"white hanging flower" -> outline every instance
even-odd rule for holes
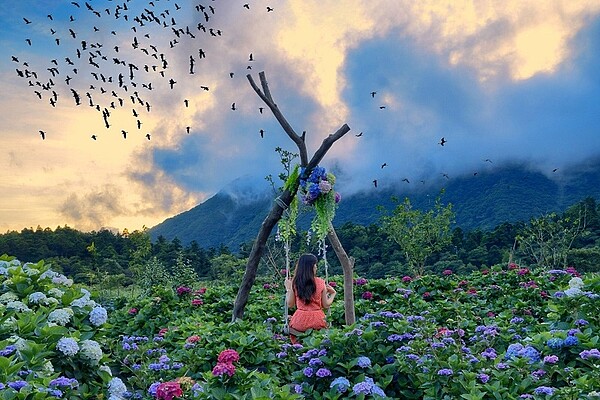
[[[78,353],[80,349],[80,348],[76,340],[72,338],[63,337],[58,341],[56,346],[58,350],[60,350],[64,355],[68,356],[72,356]]]
[[[96,341],[92,340],[85,340],[80,343],[80,356],[85,360],[91,365],[93,366],[97,365],[102,358],[103,354],[100,345]]]

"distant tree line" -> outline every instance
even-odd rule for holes
[[[53,229],[36,227],[0,234],[0,253],[14,256],[23,261],[37,262],[42,259],[53,264],[54,268],[81,283],[127,286],[141,281],[157,268],[168,274],[176,274],[183,266],[201,280],[239,280],[252,243],[243,243],[235,253],[225,246],[217,248],[202,248],[194,241],[185,245],[177,238],[170,241],[160,235],[152,244],[147,230],[115,233],[109,230],[82,232],[66,226]],[[583,272],[600,270],[600,207],[591,196],[570,207],[562,214],[548,214],[527,222],[503,223],[490,230],[465,231],[458,227],[447,229],[447,240],[442,241],[442,246],[432,246],[422,272],[440,273],[448,268],[456,273],[465,273],[508,262],[526,265],[540,265],[548,268],[572,266]],[[409,256],[419,250],[419,242],[398,240],[398,230],[394,231],[387,218],[395,218],[422,230],[431,228],[430,214],[424,212],[422,216],[430,223],[429,227],[415,223],[415,216],[406,201],[399,205],[396,213],[382,219],[381,223],[364,226],[348,222],[336,228],[337,234],[347,253],[355,259],[355,273],[359,276],[377,278],[415,273]],[[278,274],[286,265],[284,246],[272,236],[267,244],[268,250],[259,267],[259,275]],[[307,251],[318,253],[319,246],[307,238],[307,232],[299,232],[290,244],[292,268],[295,256]],[[329,251],[325,253],[330,274],[342,274],[341,267],[333,252]],[[435,228],[445,232],[449,208],[439,208],[445,217]],[[415,231],[408,233],[400,230],[400,235],[409,235],[416,240],[422,232]],[[412,246],[413,253],[406,251]]]

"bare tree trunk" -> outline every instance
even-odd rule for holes
[[[351,325],[355,323],[355,313],[353,289],[353,271],[355,260],[353,257],[348,257],[335,231],[334,227],[330,223],[330,229],[328,233],[328,238],[342,266],[344,279],[344,299],[345,321],[346,325]]]
[[[281,219],[283,211],[288,208],[295,196],[299,185],[299,181],[295,181],[292,186],[281,194],[262,224],[251,250],[244,275],[235,300],[232,316],[232,321],[242,318],[250,291],[255,281],[259,262],[264,252],[267,240],[277,222]],[[257,94],[270,109],[286,133],[296,144],[300,153],[301,166],[305,168],[303,178],[307,177],[323,158],[333,143],[345,135],[350,129],[347,124],[342,125],[337,131],[324,139],[320,146],[309,161],[305,141],[305,134],[300,135],[296,134],[279,109],[272,98],[264,72],[259,73],[262,90],[256,84],[250,74],[246,75],[250,84]]]

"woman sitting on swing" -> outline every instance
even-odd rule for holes
[[[286,302],[289,307],[297,307],[290,321],[290,336],[292,343],[296,343],[296,335],[293,334],[302,333],[309,329],[317,329],[327,328],[327,323],[323,309],[328,309],[333,302],[336,293],[335,289],[328,284],[322,279],[316,276],[318,258],[312,254],[304,254],[299,259],[296,266],[293,279],[289,278],[285,279],[286,297]]]

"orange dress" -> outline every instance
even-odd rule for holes
[[[315,277],[316,289],[308,304],[305,304],[296,294],[295,289],[294,292],[295,300],[297,309],[291,318],[289,326],[298,331],[303,332],[309,329],[318,329],[327,328],[327,325],[324,312],[321,305],[322,293],[325,288],[325,282],[322,278]]]

